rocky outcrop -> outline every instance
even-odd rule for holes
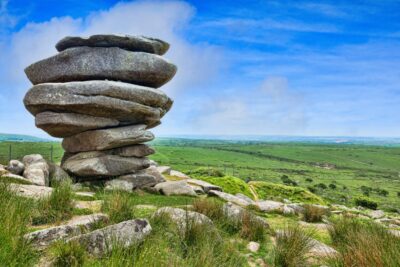
[[[159,193],[169,196],[170,195],[182,195],[193,196],[197,196],[196,192],[194,190],[191,186],[188,185],[186,181],[169,181],[165,182],[159,183],[154,187]]]
[[[84,246],[87,252],[95,256],[101,256],[108,252],[112,250],[114,244],[118,244],[118,245],[123,247],[127,247],[140,242],[150,233],[152,229],[148,221],[144,219],[136,219],[132,220],[126,221],[100,229],[94,231],[89,233],[70,238],[67,242],[76,242]]]
[[[100,34],[87,37],[66,37],[58,42],[56,46],[59,53],[51,57],[32,64],[25,69],[26,74],[33,85],[24,98],[24,103],[29,112],[35,116],[35,125],[53,136],[64,138],[62,145],[65,151],[61,166],[73,177],[80,181],[110,178],[119,180],[114,183],[108,183],[108,187],[138,188],[153,185],[164,180],[162,176],[142,171],[150,167],[150,161],[145,157],[154,153],[153,149],[143,144],[154,139],[154,135],[147,130],[161,124],[161,119],[171,108],[173,101],[164,93],[157,88],[169,81],[176,73],[177,67],[161,57],[169,49],[169,44],[157,39],[139,36],[105,35]],[[39,169],[46,170],[38,162],[29,179],[40,185],[48,185],[48,180],[37,178]],[[25,169],[31,169],[28,164]]]

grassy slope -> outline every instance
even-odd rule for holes
[[[198,141],[179,139],[169,140],[161,139],[153,143],[157,152],[152,158],[162,164],[169,165],[178,170],[186,172],[199,167],[212,167],[217,168],[229,175],[239,177],[244,180],[268,181],[281,183],[280,177],[287,174],[291,179],[297,181],[301,187],[306,187],[321,183],[329,184],[336,183],[337,189],[320,190],[317,193],[336,202],[341,202],[343,197],[350,197],[345,204],[352,203],[351,197],[361,194],[360,186],[378,187],[389,191],[388,197],[383,197],[372,192],[371,197],[385,206],[400,207],[400,197],[396,196],[400,189],[400,179],[399,175],[400,169],[400,148],[379,147],[352,145],[332,145],[257,143],[234,143],[218,141]],[[50,154],[50,145],[54,146],[54,161],[61,161],[62,151],[60,144],[56,143],[13,143],[13,157],[17,158],[30,153],[40,153],[48,158]],[[0,143],[0,164],[8,159],[8,143]],[[335,169],[325,169],[316,167],[314,163],[329,163],[337,165]],[[314,182],[307,182],[305,178],[312,178]]]

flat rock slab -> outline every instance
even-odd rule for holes
[[[136,173],[130,174],[125,175],[118,177],[118,179],[126,181],[132,184],[132,188],[135,189],[146,187],[150,187],[155,185],[159,182],[157,178],[152,175],[149,174],[144,170]]]
[[[11,184],[10,187],[16,194],[20,196],[29,198],[38,199],[44,198],[50,196],[53,190],[53,188],[49,187],[33,185],[15,184]]]
[[[134,125],[132,126],[128,126],[108,129],[100,130],[96,130],[84,132],[70,137],[65,138],[62,143],[63,148],[68,152],[74,153],[78,152],[91,151],[106,150],[114,148],[127,146],[141,143],[153,140],[155,136],[150,132],[145,130],[147,125]]]
[[[75,47],[63,51],[56,55],[33,64],[26,68],[25,72],[29,79],[34,84],[56,82],[85,81],[90,80],[113,80],[148,86],[157,88],[168,82],[175,74],[177,69],[176,66],[157,55],[141,52],[131,52],[115,47],[106,48],[98,47]]]
[[[165,182],[159,183],[154,186],[155,189],[162,194],[169,196],[170,195],[182,195],[193,196],[197,196],[196,192],[194,190],[191,186],[188,185],[186,181],[169,181]]]
[[[144,219],[136,219],[132,220],[126,221],[120,223],[96,230],[92,232],[70,238],[67,242],[76,242],[84,246],[89,253],[96,256],[100,256],[112,250],[113,244],[117,243],[123,247],[127,247],[143,240],[150,233],[152,229],[148,221]]]
[[[251,202],[239,197],[235,196],[231,194],[215,190],[210,190],[209,192],[208,190],[208,195],[212,196],[216,196],[226,201],[231,202],[240,206],[245,206],[243,207],[250,205],[254,205],[255,203],[256,202],[252,201]]]
[[[101,210],[103,202],[103,200],[96,200],[94,201],[76,201],[74,202],[75,206],[75,208],[80,209],[86,209],[90,210],[94,212],[98,212]]]
[[[36,249],[42,249],[48,246],[55,241],[72,237],[83,233],[91,229],[94,224],[101,222],[105,222],[108,220],[108,216],[104,214],[100,213],[96,214],[80,216],[75,217],[68,221],[63,225],[53,227],[36,231],[30,233],[25,235],[24,238],[33,243]]]
[[[283,212],[284,206],[285,206],[283,203],[275,201],[269,200],[262,200],[264,201],[259,201],[258,200],[257,205],[261,211],[266,212]]]
[[[166,42],[159,39],[142,36],[120,35],[111,34],[107,35],[101,34],[85,37],[74,37],[70,36],[66,37],[59,41],[56,45],[56,49],[60,52],[66,49],[73,47],[85,46],[92,47],[118,47],[129,51],[138,52],[144,52],[161,55],[165,54],[169,48],[169,44]]]
[[[241,221],[245,212],[250,215],[252,219],[256,221],[262,225],[266,228],[269,228],[270,226],[265,219],[265,218],[259,216],[247,211],[242,207],[238,205],[234,204],[230,202],[228,202],[223,205],[223,210],[226,216],[236,221]]]
[[[85,153],[81,153],[76,155],[69,158],[63,162],[62,167],[68,172],[80,177],[100,177],[117,176],[130,173],[133,171],[148,168],[150,165],[148,158],[123,157],[112,155],[104,155],[96,157],[86,158],[80,155]]]
[[[218,186],[214,185],[204,181],[195,179],[186,179],[185,181],[190,184],[196,185],[201,187],[204,191],[206,193],[207,193],[211,190],[222,191],[222,188]]]
[[[172,171],[171,167],[167,166],[156,166],[156,170],[157,169],[159,173],[164,174],[170,175],[171,169]]]
[[[156,183],[161,183],[166,181],[165,177],[161,174],[155,166],[151,166],[143,171],[145,172],[145,173],[154,177],[156,181]]]
[[[117,120],[122,124],[134,124],[143,123],[149,125],[158,124],[160,120],[171,107],[173,102],[167,95],[161,91],[147,87],[120,82],[108,81],[84,81],[82,82],[52,83],[39,84],[32,87],[25,96],[24,103],[29,112],[34,115],[48,111],[59,113],[75,113],[94,117],[98,118],[95,123],[98,124],[101,118],[105,118]],[[69,118],[67,122],[79,125],[84,118]],[[40,124],[45,124],[42,121],[46,122],[46,117],[36,122]],[[85,122],[90,121],[93,125],[93,119],[86,118]]]
[[[173,170],[171,170],[169,174],[169,175],[183,179],[189,179],[192,178],[187,175],[179,171]]]
[[[42,112],[37,114],[35,118],[35,123],[37,127],[45,131],[49,134],[54,137],[66,137],[74,135],[88,130],[99,129],[107,127],[118,126],[120,122],[115,119],[106,118],[102,117],[97,117],[73,113],[64,113],[46,112]]]
[[[313,239],[311,242],[312,243],[312,247],[309,253],[311,255],[318,258],[331,257],[332,257],[339,253],[333,248],[319,241]]]

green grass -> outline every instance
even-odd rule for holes
[[[325,204],[325,201],[320,197],[314,194],[303,188],[299,187],[289,186],[272,183],[266,182],[256,181],[249,183],[254,189],[260,199],[277,199],[281,200],[284,199],[288,199],[294,202],[301,202],[315,204]]]

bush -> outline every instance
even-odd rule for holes
[[[334,190],[338,187],[334,184],[332,182],[330,185],[329,183],[329,188],[333,190]]]
[[[188,174],[188,175],[193,176],[198,176],[215,177],[223,177],[225,176],[224,172],[214,168],[210,168],[203,167],[193,170],[189,171]]]
[[[85,259],[86,253],[85,248],[76,242],[72,242],[58,241],[50,248],[52,257],[54,261],[52,266],[59,267],[63,267],[67,266],[74,267],[78,267],[83,266]]]
[[[320,184],[316,184],[315,187],[323,190],[327,189],[327,188],[326,184],[322,183],[318,183]]]
[[[108,214],[109,218],[112,223],[118,223],[124,221],[129,220],[134,218],[134,205],[130,197],[129,193],[125,192],[117,191],[113,191],[112,193],[105,196],[104,203],[102,207],[102,211]]]
[[[319,222],[321,222],[323,218],[323,216],[328,214],[328,211],[325,209],[324,208],[313,205],[304,205],[304,212],[303,217],[306,222],[314,223]]]
[[[375,191],[376,191],[378,195],[382,196],[387,197],[389,193],[388,191],[384,189],[376,188]]]
[[[363,195],[368,196],[369,196],[372,190],[372,188],[367,186],[361,186],[360,189],[362,191]]]
[[[306,178],[305,181],[307,182],[311,182],[309,183],[313,182],[313,179],[311,178]]]
[[[297,225],[288,226],[277,234],[276,241],[276,245],[274,251],[274,260],[275,266],[280,267],[291,267],[306,266],[307,256],[312,247],[312,232],[308,232],[304,230]]]
[[[355,205],[371,209],[376,210],[378,206],[378,204],[377,202],[372,200],[372,199],[365,197],[360,197],[362,196],[355,198]]]
[[[299,184],[295,181],[290,179],[287,175],[283,175],[281,178],[282,182],[286,185],[296,186]]]
[[[53,191],[49,197],[39,200],[37,208],[38,213],[33,219],[33,224],[51,223],[69,219],[72,217],[74,208],[74,203],[73,199],[74,193],[71,188],[71,182],[67,180],[56,185],[53,189]]]
[[[8,184],[0,182],[0,266],[34,266],[37,256],[32,247],[24,238],[24,236],[28,231],[27,226],[30,222],[30,221],[34,207],[34,201],[26,198],[18,197]]]
[[[400,192],[397,192],[397,197],[400,197]]]
[[[335,262],[335,266],[342,266],[346,267],[359,266],[375,266],[387,266],[389,267],[400,266],[400,239],[390,233],[382,226],[372,221],[361,220],[356,218],[341,217],[333,221],[329,233],[334,246],[338,251],[340,255],[330,260]]]

